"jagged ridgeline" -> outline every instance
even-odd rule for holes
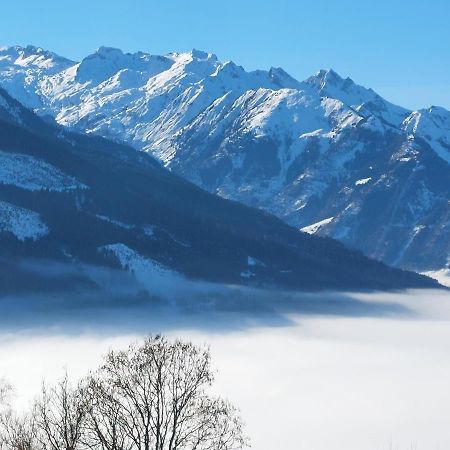
[[[433,281],[420,275],[391,268],[346,248],[336,241],[303,233],[267,213],[213,195],[166,170],[148,154],[98,137],[73,133],[44,121],[13,99],[6,92],[0,91],[0,194],[1,292],[83,289],[98,289],[97,285],[87,269],[81,272],[74,269],[80,267],[116,269],[118,273],[130,273],[139,280],[156,279],[158,285],[180,283],[188,279],[225,283],[303,289],[387,289],[437,286]]]
[[[281,69],[248,72],[231,62],[221,62],[212,54],[196,51],[158,56],[142,53],[128,54],[116,49],[103,47],[80,62],[74,62],[38,48],[30,46],[5,48],[0,53],[0,83],[12,96],[44,117],[83,132],[98,134],[149,152],[170,169],[213,193],[266,210],[307,232],[335,238],[391,265],[418,271],[436,270],[448,266],[450,246],[450,112],[436,106],[414,112],[391,104],[372,91],[341,77],[331,70],[322,71],[303,82],[298,82]]]

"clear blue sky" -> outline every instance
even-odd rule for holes
[[[126,51],[141,50],[159,54],[196,48],[216,53],[220,59],[231,59],[249,69],[280,66],[299,79],[304,79],[319,69],[331,67],[344,76],[349,76],[361,84],[371,87],[390,100],[411,108],[425,107],[434,104],[450,108],[450,0],[442,0],[188,0],[4,0],[1,5],[0,26],[0,45],[35,44],[76,60],[92,52],[101,45],[118,47]]]

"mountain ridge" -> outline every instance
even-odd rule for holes
[[[4,91],[0,90],[0,188],[0,238],[2,247],[0,295],[30,290],[35,293],[43,289],[74,291],[107,289],[110,277],[124,277],[118,273],[129,273],[140,283],[157,295],[167,289],[182,288],[188,280],[267,287],[312,290],[335,289],[397,289],[411,287],[439,287],[432,280],[412,273],[390,268],[359,253],[350,251],[338,242],[301,233],[268,213],[214,196],[163,168],[149,155],[99,137],[76,134],[57,126],[49,125],[31,111],[24,108]]]
[[[414,112],[388,102],[373,91],[341,77],[332,70],[321,70],[303,82],[297,81],[280,69],[247,72],[233,62],[220,62],[214,54],[197,51],[156,56],[141,52],[127,53],[102,46],[97,52],[72,65],[63,58],[58,72],[53,65],[48,70],[28,55],[28,67],[16,63],[15,54],[0,51],[0,83],[11,95],[42,116],[74,130],[106,137],[150,153],[171,170],[213,193],[270,211],[297,228],[304,229],[321,222],[315,233],[339,239],[349,246],[392,265],[419,271],[438,270],[450,264],[450,183],[445,183],[450,177],[450,112],[435,106]]]

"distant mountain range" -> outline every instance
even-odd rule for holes
[[[157,294],[192,280],[231,284],[292,289],[388,289],[438,286],[433,280],[413,273],[387,267],[382,263],[366,258],[362,253],[348,250],[339,242],[302,233],[269,214],[211,194],[165,169],[149,155],[99,137],[76,134],[44,121],[0,89],[0,294],[94,291],[117,285],[124,273],[131,273],[137,281]]]
[[[116,49],[103,47],[80,62],[74,62],[42,49],[30,46],[0,49],[0,85],[13,97],[45,119],[83,133],[100,135],[150,153],[169,169],[211,192],[273,213],[291,225],[308,233],[335,238],[369,256],[398,267],[419,271],[439,270],[450,265],[450,112],[438,107],[412,111],[391,104],[372,91],[341,77],[331,70],[322,71],[300,83],[281,69],[247,72],[232,62],[220,62],[215,55],[198,51],[157,56],[142,53],[128,54]]]

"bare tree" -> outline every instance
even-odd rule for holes
[[[32,416],[17,416],[10,408],[8,411],[3,413],[0,419],[0,448],[10,450],[38,450],[40,445],[37,439],[35,424]]]
[[[34,426],[32,417],[27,415],[17,416],[11,408],[11,399],[12,389],[10,385],[4,381],[0,381],[0,449],[11,450],[35,450],[38,448]]]
[[[5,380],[0,378],[0,411],[2,411],[7,405],[7,401],[10,395],[12,389],[10,385]]]
[[[72,387],[66,374],[62,380],[55,386],[50,388],[44,385],[43,386],[40,398],[36,401],[33,413],[37,437],[38,440],[44,449],[49,450],[79,450],[83,444],[83,429],[89,407],[89,403],[87,400],[84,387],[80,384],[75,387]]]
[[[6,434],[4,428],[4,424],[6,417],[9,412],[9,404],[7,400],[9,396],[11,388],[3,379],[0,379],[0,449],[4,450],[3,449],[6,445]]]
[[[101,381],[94,377],[90,377],[88,384],[88,391],[90,406],[89,414],[85,427],[85,443],[87,447],[93,450],[132,450],[134,445],[133,439],[129,439],[127,431],[131,428],[128,423],[129,417],[121,409],[121,403],[115,397],[115,389],[105,382]]]
[[[209,351],[181,341],[170,342],[160,336],[146,340],[142,346],[132,345],[126,351],[116,352],[111,351],[106,357],[104,365],[90,377],[88,392],[91,406],[86,428],[88,432],[86,442],[89,447],[105,450],[223,450],[239,449],[246,445],[242,430],[242,424],[235,408],[227,402],[209,395],[208,390],[214,379],[211,368]]]
[[[111,351],[105,358],[103,366],[78,385],[73,386],[69,383],[67,375],[53,387],[43,386],[42,392],[29,415],[16,416],[8,405],[0,411],[0,450],[228,450],[239,449],[247,444],[243,436],[241,420],[236,410],[230,403],[210,395],[209,390],[214,379],[209,350],[179,341],[170,342],[160,336],[146,340],[142,345],[132,345],[126,351],[116,352]],[[0,403],[5,400],[8,389],[2,388],[0,392]]]

